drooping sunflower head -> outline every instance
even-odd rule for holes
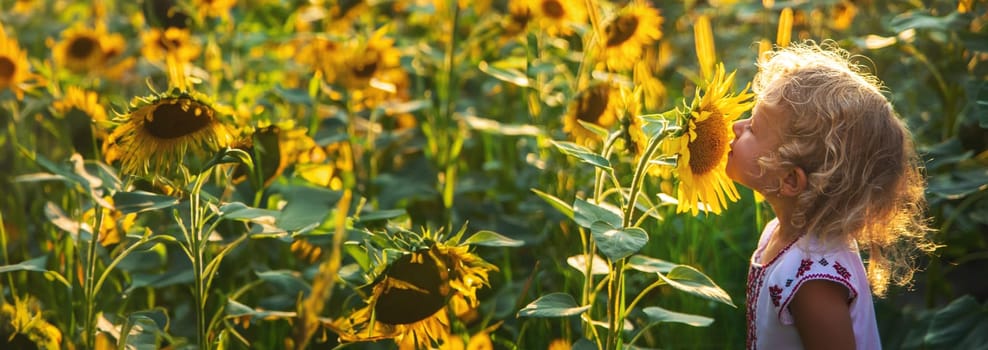
[[[350,89],[355,90],[365,89],[369,87],[378,88],[377,83],[386,83],[383,77],[396,69],[400,70],[400,51],[394,47],[394,40],[385,36],[386,32],[383,27],[365,40],[351,40],[345,43],[342,52],[343,57],[336,69],[338,73],[336,82]]]
[[[697,89],[696,95],[691,103],[682,114],[683,120],[683,133],[667,144],[666,152],[679,154],[678,163],[675,170],[680,182],[677,194],[679,202],[677,212],[690,212],[695,216],[701,206],[707,211],[719,214],[729,201],[735,201],[739,198],[736,188],[725,172],[727,155],[730,150],[730,143],[735,137],[731,123],[753,106],[752,96],[747,87],[737,94],[732,94],[734,74],[726,75],[722,64],[717,64],[713,77],[702,87]]]
[[[508,0],[508,12],[505,17],[503,25],[504,31],[504,36],[511,37],[521,34],[527,29],[529,23],[532,19],[532,11],[529,7],[531,1],[525,0]]]
[[[174,27],[169,27],[165,28],[152,28],[146,31],[142,35],[143,46],[141,51],[145,59],[151,62],[161,63],[166,61],[166,56],[171,55],[181,62],[190,62],[198,58],[202,52],[202,48],[192,35],[189,29]]]
[[[584,1],[576,0],[529,0],[528,6],[532,13],[532,17],[540,27],[550,35],[567,35],[573,32],[572,26],[584,25],[587,19],[587,14]]]
[[[3,303],[0,307],[0,343],[4,348],[21,349],[35,348],[40,349],[57,349],[61,348],[62,335],[59,329],[42,318],[40,306],[34,298],[29,297],[16,299],[14,304]]]
[[[404,246],[421,246],[414,250],[384,249],[383,261],[391,260],[376,278],[366,306],[336,320],[330,325],[343,341],[369,341],[390,338],[404,348],[426,348],[448,338],[450,334],[450,316],[454,305],[464,305],[469,308],[478,306],[477,289],[489,285],[488,274],[498,268],[469,251],[469,245],[456,245],[455,240],[435,241],[436,235],[427,232],[422,236],[412,235],[395,239],[395,242],[405,242]],[[388,255],[397,257],[389,260]]]
[[[635,3],[625,7],[609,20],[605,28],[606,39],[603,43],[603,58],[608,68],[615,71],[622,71],[632,68],[635,63],[641,60],[643,47],[651,44],[662,37],[661,27],[663,19],[657,10],[644,3]]]
[[[104,145],[104,156],[109,164],[119,160],[122,173],[142,176],[151,175],[170,175],[173,166],[187,163],[187,155],[202,160],[213,155],[216,151],[231,144],[233,140],[232,133],[220,118],[220,114],[208,98],[200,93],[174,88],[165,93],[134,99],[128,112],[116,121],[120,123],[112,132]]]
[[[17,96],[18,100],[22,99],[24,91],[28,89],[28,80],[32,79],[33,75],[31,74],[26,52],[21,50],[18,43],[15,38],[7,36],[3,28],[2,23],[0,23],[0,92],[5,89],[9,89]]]
[[[567,113],[563,121],[563,130],[572,135],[576,142],[584,145],[598,141],[602,138],[596,133],[584,126],[580,122],[591,124],[606,129],[614,125],[617,120],[617,111],[620,104],[620,96],[617,89],[607,83],[597,83],[583,91],[569,104]]]

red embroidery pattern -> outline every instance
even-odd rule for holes
[[[751,265],[749,269],[748,278],[746,288],[746,316],[747,326],[746,349],[755,349],[756,343],[756,326],[755,322],[757,303],[759,292],[764,281],[765,275],[765,271],[764,267]]]
[[[824,279],[840,283],[848,288],[850,292],[849,300],[853,300],[857,297],[858,293],[850,281],[830,274],[811,273],[806,276],[806,277],[798,281],[786,298],[782,303],[782,307],[778,309],[778,317],[782,318],[782,314],[788,306],[792,298],[796,295],[796,291],[801,287],[804,282],[817,279]]]
[[[840,263],[835,261],[834,264],[834,268],[837,273],[845,279],[850,279],[850,275],[851,275]]]
[[[770,296],[774,306],[778,307],[780,305],[781,295],[783,290],[778,285],[774,285],[769,287]]]
[[[802,276],[805,272],[809,271],[813,263],[813,261],[808,259],[802,259],[796,275],[797,278]]]

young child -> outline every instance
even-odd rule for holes
[[[750,118],[734,123],[735,136],[726,169],[731,179],[762,194],[776,215],[764,228],[750,263],[747,288],[748,349],[877,349],[881,347],[871,294],[882,296],[889,281],[904,285],[911,280],[913,271],[909,256],[916,249],[931,250],[933,246],[925,237],[928,231],[922,212],[925,204],[923,194],[924,182],[909,133],[882,92],[879,81],[850,62],[850,54],[831,43],[820,45],[809,42],[777,50],[762,58],[753,86],[758,100]],[[868,257],[867,271],[858,248]]]

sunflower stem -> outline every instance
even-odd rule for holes
[[[83,338],[87,348],[91,349],[95,348],[95,319],[96,315],[95,297],[96,253],[99,242],[99,234],[101,230],[103,219],[103,207],[94,201],[95,222],[89,243],[86,261],[86,275],[84,289],[84,296],[86,303],[86,310],[84,322],[84,331]]]

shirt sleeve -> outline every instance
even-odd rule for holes
[[[845,286],[849,292],[848,304],[858,296],[858,292],[854,286],[851,273],[847,266],[854,262],[849,260],[857,256],[846,254],[851,252],[845,252],[845,254],[833,254],[818,256],[814,256],[807,254],[793,254],[785,259],[773,275],[768,278],[768,289],[772,304],[782,324],[791,325],[794,321],[788,307],[799,288],[807,282],[814,280],[827,280]]]

